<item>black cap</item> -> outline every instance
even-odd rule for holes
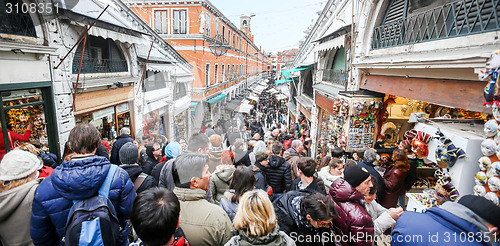
[[[465,195],[457,202],[463,205],[471,210],[486,221],[496,227],[500,228],[500,208],[491,201],[483,197],[472,195]]]
[[[347,167],[344,171],[344,179],[354,188],[358,186],[363,182],[370,177],[370,175],[368,171],[363,167],[357,166],[358,165],[354,166],[351,166]]]

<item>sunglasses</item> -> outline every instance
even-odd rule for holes
[[[318,225],[318,227],[330,228],[329,227],[330,223],[325,223],[321,221],[317,221]]]

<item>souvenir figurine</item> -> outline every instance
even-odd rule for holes
[[[486,194],[486,190],[484,186],[480,185],[475,185],[473,188],[474,195],[479,196],[484,196]]]
[[[483,157],[485,156],[482,157],[478,160],[480,169],[482,171],[486,171],[490,168],[491,164],[491,160],[487,157]]]
[[[497,177],[490,177],[488,180],[488,186],[491,191],[496,192],[500,190],[500,179]]]
[[[432,137],[431,135],[426,133],[422,131],[418,131],[414,139],[413,137],[412,144],[412,151],[416,154],[417,158],[422,159],[428,156],[429,152],[428,147],[428,143],[431,141]]]
[[[480,171],[476,173],[475,177],[475,181],[477,185],[485,185],[487,181],[488,178],[485,172],[481,171]]]
[[[497,205],[498,206],[500,202],[499,203],[499,199],[497,195],[495,194],[497,193],[492,192],[488,192],[483,196],[487,199],[491,201]]]
[[[492,53],[491,57],[486,66],[487,72],[480,71],[482,72],[478,75],[480,80],[485,80],[491,77],[490,81],[485,87],[483,93],[486,102],[483,104],[487,106],[500,102],[499,91],[499,87],[497,82],[498,72],[500,65],[500,50],[496,50],[496,51]]]
[[[484,132],[486,137],[494,137],[497,133],[498,122],[494,119],[491,119],[486,122],[484,126]]]
[[[484,156],[491,156],[497,153],[496,144],[493,139],[486,139],[481,142],[481,151]]]

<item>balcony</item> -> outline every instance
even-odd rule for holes
[[[482,33],[500,30],[500,21],[499,17],[500,9],[500,0],[458,0],[427,11],[416,14],[409,15],[405,18],[388,22],[380,26],[375,28],[372,40],[371,49],[378,49],[418,43],[469,35]]]
[[[319,70],[319,75],[321,75],[317,77],[321,78],[321,81],[339,86],[343,88],[345,87],[347,80],[346,74],[345,70],[335,69],[322,69],[324,70]]]
[[[107,73],[120,72],[124,72],[128,71],[127,68],[127,64],[126,60],[118,59],[82,59],[81,73],[85,74],[86,73]],[[73,75],[74,74],[78,73],[79,61],[80,60],[74,59],[72,71]]]

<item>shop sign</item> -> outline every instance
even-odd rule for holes
[[[119,114],[129,111],[129,104],[128,102],[126,103],[120,104],[116,106],[117,115],[118,114]]]
[[[93,117],[93,120],[95,120],[109,116],[114,114],[114,107],[109,107],[104,109],[103,109],[92,113]]]

